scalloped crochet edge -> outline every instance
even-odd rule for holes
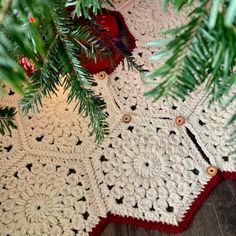
[[[164,223],[151,221],[147,221],[131,217],[125,216],[120,216],[108,213],[106,218],[100,218],[100,222],[95,226],[89,234],[89,236],[98,236],[102,233],[106,226],[106,225],[110,223],[131,225],[148,229],[153,230],[157,230],[169,233],[180,233],[186,230],[192,221],[194,216],[202,204],[209,195],[213,189],[217,186],[222,179],[236,180],[236,172],[219,172],[216,176],[212,177],[208,183],[204,187],[202,191],[194,200],[189,209],[185,214],[182,220],[178,226]]]

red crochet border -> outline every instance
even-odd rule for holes
[[[89,233],[89,236],[98,236],[101,234],[108,223],[125,224],[129,224],[131,225],[148,229],[157,230],[170,233],[180,233],[187,229],[193,218],[195,214],[201,205],[208,196],[213,189],[218,185],[221,179],[225,179],[236,180],[236,172],[219,172],[216,176],[212,177],[212,179],[205,185],[204,189],[200,194],[193,202],[190,209],[186,213],[181,221],[178,226],[168,224],[159,222],[147,221],[141,220],[136,218],[130,217],[125,216],[125,217],[120,216],[109,213],[106,218],[100,218],[100,222],[93,228],[92,232]]]

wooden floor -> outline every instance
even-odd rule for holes
[[[222,181],[213,191],[194,217],[193,221],[188,230],[181,234],[176,234],[179,236],[236,236],[236,181],[230,181]],[[169,236],[175,234],[162,233],[158,231],[146,230],[143,229],[125,225],[119,225],[109,224],[104,231],[101,236]]]

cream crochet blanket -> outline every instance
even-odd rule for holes
[[[98,235],[108,221],[127,223],[174,232],[184,230],[197,208],[210,190],[215,186],[221,177],[235,177],[235,166],[232,152],[236,147],[224,144],[230,131],[222,127],[233,113],[233,107],[229,107],[224,112],[216,105],[209,106],[205,92],[200,88],[184,101],[160,101],[154,103],[142,95],[150,88],[144,84],[137,71],[122,70],[120,65],[112,75],[102,80],[95,76],[98,83],[95,91],[104,97],[109,115],[110,133],[100,147],[94,144],[94,137],[90,137],[87,128],[88,121],[73,112],[74,104],[66,105],[66,95],[59,91],[58,97],[44,99],[41,112],[24,117],[19,109],[16,118],[18,129],[13,131],[12,135],[0,137],[0,143],[4,150],[0,155],[0,235],[21,236],[46,236]],[[174,27],[184,22],[185,17],[170,10],[166,13],[161,12],[159,0],[123,0],[115,2],[116,9],[122,13],[131,32],[137,40],[137,48],[133,51],[138,64],[144,64],[151,70],[158,66],[148,59],[157,49],[148,47],[147,42],[160,38],[160,30]],[[8,90],[8,95],[0,99],[0,105],[17,106],[19,96]]]

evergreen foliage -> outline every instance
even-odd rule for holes
[[[72,14],[73,16],[77,15],[78,16],[82,16],[86,18],[90,19],[90,14],[88,13],[92,10],[93,13],[96,14],[100,13],[103,6],[104,7],[108,6],[113,6],[110,0],[72,0],[68,0],[66,4],[67,7],[73,7],[74,9],[73,13]]]
[[[101,12],[102,8],[112,4],[110,0],[0,0],[0,85],[7,83],[15,91],[19,93],[22,97],[19,103],[22,109],[26,114],[29,110],[38,111],[42,103],[42,98],[57,92],[58,86],[63,86],[65,91],[68,90],[68,103],[74,101],[78,103],[76,107],[78,112],[90,118],[90,132],[95,135],[97,143],[101,142],[108,131],[104,102],[101,97],[95,95],[92,88],[96,84],[91,75],[81,64],[82,60],[78,55],[84,54],[88,58],[96,58],[98,51],[102,57],[106,50],[106,45],[101,45],[99,38],[89,31],[89,27],[74,24],[73,19],[80,16],[90,19],[90,12],[97,13]],[[211,101],[220,101],[223,107],[228,106],[236,97],[235,93],[227,101],[223,100],[224,95],[229,95],[231,90],[236,85],[236,73],[235,69],[236,59],[236,0],[163,0],[163,9],[167,8],[171,3],[178,12],[185,7],[189,7],[193,10],[188,16],[189,21],[185,25],[165,32],[171,37],[149,43],[154,46],[163,47],[162,51],[152,56],[151,60],[165,59],[164,63],[154,71],[147,74],[150,80],[158,85],[154,88],[146,94],[152,96],[154,100],[169,96],[175,99],[183,98],[199,85],[204,83],[211,96]],[[25,77],[25,72],[18,62],[21,56],[27,57],[34,65],[36,71],[29,77]],[[135,68],[141,72],[145,72],[141,66],[137,64],[130,53],[123,52],[129,68]],[[3,107],[0,111],[0,119],[6,114]],[[229,122],[236,122],[236,113]],[[29,22],[29,16],[33,16],[33,22]],[[3,129],[13,127],[4,125]],[[156,82],[157,76],[162,79]],[[95,23],[94,27],[98,27]]]
[[[15,108],[4,107],[0,107],[0,134],[3,135],[5,134],[6,130],[9,131],[10,134],[11,132],[12,127],[14,129],[18,127],[14,124],[13,118],[16,112],[15,113]]]
[[[0,82],[6,82],[17,92],[23,96],[19,103],[24,113],[27,113],[29,110],[38,111],[40,106],[42,106],[42,97],[49,96],[53,93],[57,94],[57,87],[63,85],[65,90],[69,90],[68,103],[74,100],[78,102],[78,113],[82,114],[90,118],[90,128],[91,134],[95,134],[96,142],[101,142],[108,131],[106,119],[105,106],[101,97],[95,95],[91,88],[95,83],[91,74],[86,69],[81,66],[81,59],[77,56],[83,54],[90,58],[96,58],[96,50],[102,57],[105,46],[98,43],[99,38],[92,34],[87,27],[74,24],[71,12],[66,10],[64,6],[75,6],[75,10],[72,15],[75,15],[88,17],[91,10],[95,13],[100,12],[104,2],[105,4],[110,2],[97,0],[93,1],[87,0],[80,1],[52,0],[28,0],[26,1],[15,0],[4,2],[4,11],[8,13],[1,22],[0,41]],[[24,71],[17,61],[23,55],[33,62],[35,69],[34,73],[27,79]],[[32,16],[35,22],[29,24],[29,16]]]
[[[211,102],[218,101],[224,107],[231,103],[236,98],[235,94],[227,100],[223,99],[225,95],[229,95],[236,83],[236,73],[235,69],[236,61],[236,0],[217,0],[213,1],[207,0],[201,0],[197,1],[191,0],[176,0],[178,1],[163,0],[163,7],[166,8],[170,2],[178,11],[184,7],[189,6],[193,9],[188,16],[189,21],[183,26],[164,32],[171,36],[151,43],[149,44],[154,46],[163,47],[163,50],[153,56],[151,60],[165,59],[164,63],[154,71],[146,75],[158,85],[155,88],[148,92],[147,95],[153,97],[155,100],[169,96],[175,99],[183,98],[187,95],[199,85],[204,83],[207,90],[211,97]],[[235,114],[229,122],[230,123],[234,122],[236,118]],[[158,77],[162,78],[157,83],[154,79]],[[235,133],[233,136],[236,137]]]

